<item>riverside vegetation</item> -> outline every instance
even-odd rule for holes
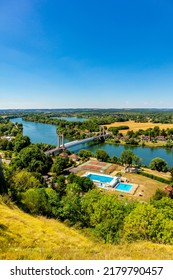
[[[25,113],[20,114],[24,120],[49,124],[53,124],[58,126],[58,131],[63,132],[66,138],[79,139],[86,138],[93,135],[99,131],[99,126],[102,125],[112,133],[111,138],[107,140],[107,142],[133,145],[160,146],[169,148],[173,147],[173,116],[172,110],[139,110],[103,110],[90,110],[84,111],[78,110],[66,111],[59,113],[53,112]],[[64,119],[57,119],[54,117],[82,117],[88,119],[82,122],[78,121],[68,121]],[[14,117],[17,115],[13,113],[13,114],[8,116]]]
[[[153,253],[153,248],[164,248],[165,255],[162,258],[171,258],[172,246],[165,247],[157,244],[168,244],[173,245],[173,200],[161,191],[157,191],[155,195],[147,202],[143,203],[136,201],[130,201],[124,198],[122,199],[115,195],[97,190],[89,179],[71,174],[66,177],[62,173],[74,164],[68,158],[63,158],[58,155],[54,158],[45,156],[44,151],[45,145],[39,144],[31,144],[29,139],[21,134],[22,128],[2,120],[1,127],[9,127],[9,135],[16,128],[15,138],[6,142],[3,147],[1,138],[1,149],[11,153],[12,160],[9,165],[0,164],[0,173],[1,213],[2,213],[0,222],[1,242],[0,255],[2,259],[15,258],[29,258],[29,256],[34,259],[40,258],[51,259],[71,258],[73,259],[82,257],[83,259],[116,258],[113,249],[120,253],[120,248],[123,248],[123,254],[118,254],[119,258],[140,258],[148,259],[145,253],[139,253],[140,247],[146,246],[145,250],[151,253],[151,258],[160,258],[160,254]],[[113,161],[130,164],[134,162],[139,164],[139,158],[128,151],[122,154],[120,160],[115,157],[111,159],[102,151],[98,151],[96,156],[100,160]],[[166,166],[164,161],[156,159],[150,163],[153,169],[165,171]],[[17,235],[15,223],[17,218],[18,224],[24,234],[21,245],[19,245],[19,239],[22,235],[19,230]],[[58,242],[53,243],[59,234],[59,242],[67,238],[69,241],[61,246]],[[46,182],[45,177],[49,172],[53,172],[52,181]],[[84,158],[90,156],[87,151],[79,154]],[[46,243],[54,244],[54,249],[50,250]],[[67,232],[66,236],[62,239],[62,231]],[[77,251],[73,252],[77,242],[81,244],[77,246]],[[129,250],[125,253],[126,247],[131,248],[131,257]],[[69,251],[69,256],[65,248],[74,248]],[[33,227],[26,223],[27,218],[33,226]],[[27,237],[32,227],[33,234]],[[111,244],[117,244],[115,248],[113,245],[105,245],[102,243]],[[136,255],[132,248],[138,248]],[[133,243],[133,245],[125,245],[128,243]],[[22,211],[29,213],[25,215]],[[41,216],[47,218],[36,218]],[[36,227],[36,222],[40,225]],[[167,247],[171,251],[168,253]],[[27,224],[26,228],[22,225]],[[144,243],[137,244],[139,241]],[[7,219],[4,217],[12,217]]]

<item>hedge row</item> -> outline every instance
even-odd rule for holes
[[[148,177],[155,180],[168,184],[170,184],[170,180],[168,179],[163,178],[155,175],[154,174],[150,174],[143,171],[140,171],[139,174],[144,176],[147,177]]]

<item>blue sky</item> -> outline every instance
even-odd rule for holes
[[[65,0],[0,0],[0,109],[13,108],[131,108],[173,108],[173,0]]]

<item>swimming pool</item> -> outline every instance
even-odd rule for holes
[[[128,184],[120,183],[114,188],[117,190],[121,191],[128,192],[132,189],[133,185],[132,184]]]
[[[113,187],[119,182],[118,179],[118,177],[114,176],[114,177],[107,175],[98,174],[94,173],[86,173],[85,176],[89,178],[93,181],[99,183],[104,183],[109,185]]]
[[[104,183],[110,183],[113,179],[113,177],[110,177],[103,175],[96,174],[90,173],[86,176],[89,178],[94,181],[96,181]]]

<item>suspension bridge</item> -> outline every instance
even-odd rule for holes
[[[64,141],[64,134],[59,134],[58,137],[58,144],[56,148],[48,150],[44,153],[47,155],[55,155],[61,151],[67,149],[72,148],[70,147],[76,146],[80,144],[83,144],[88,142],[93,141],[97,139],[105,139],[109,137],[111,135],[109,134],[104,132],[104,130],[98,135],[97,135],[90,137],[84,139],[71,141],[66,143]]]

